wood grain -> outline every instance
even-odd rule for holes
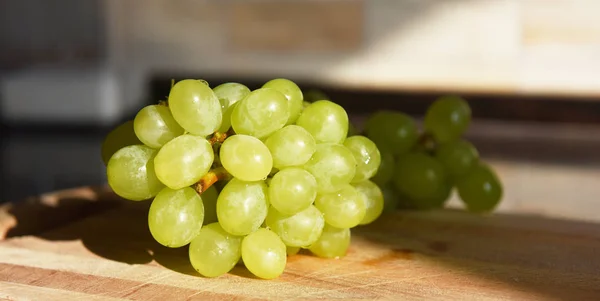
[[[290,257],[284,274],[276,280],[268,281],[256,279],[242,267],[238,266],[231,273],[215,279],[203,278],[196,273],[188,262],[186,249],[167,249],[154,242],[146,226],[147,202],[121,202],[111,209],[43,231],[32,228],[33,234],[20,233],[0,241],[0,297],[12,300],[27,300],[42,296],[44,300],[228,300],[287,300],[344,299],[354,300],[375,299],[404,300],[597,300],[600,296],[600,255],[600,225],[596,224],[512,214],[497,214],[489,216],[476,216],[453,210],[429,212],[400,212],[383,217],[372,225],[354,229],[352,245],[346,257],[336,260],[320,259],[305,253]]]

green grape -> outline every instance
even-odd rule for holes
[[[321,91],[316,89],[312,89],[304,93],[304,99],[305,101],[310,103],[321,100],[331,100],[325,93]]]
[[[346,139],[343,144],[352,152],[357,163],[355,175],[351,182],[356,183],[369,179],[375,175],[381,163],[381,155],[376,145],[371,140],[366,137],[356,135],[358,136],[353,136]]]
[[[433,198],[442,186],[445,185],[446,177],[444,169],[440,162],[434,158],[423,153],[419,153],[415,152],[406,154],[398,159],[396,163],[396,169],[393,180],[397,189],[411,199],[415,200]]]
[[[383,213],[384,214],[389,214],[395,212],[400,206],[400,197],[397,193],[393,187],[388,185],[389,186],[385,186],[381,187],[384,202]]]
[[[324,225],[324,220],[323,215],[314,205],[309,205],[309,207],[304,210],[292,215],[287,215],[283,214],[271,206],[266,219],[266,223],[269,228],[278,235],[287,246],[298,247],[303,247],[308,246],[315,242],[321,235]]]
[[[269,200],[271,205],[281,213],[290,215],[301,211],[309,207],[315,200],[317,193],[317,182],[313,175],[307,171],[301,168],[292,167],[290,168],[282,169],[273,176],[269,184]]]
[[[359,183],[353,184],[359,194],[361,194],[366,206],[366,212],[364,217],[359,224],[364,225],[369,224],[376,220],[382,214],[384,206],[384,198],[382,190],[374,183],[368,180]]]
[[[260,139],[267,137],[285,125],[289,117],[289,110],[287,98],[280,92],[274,89],[268,88],[261,88],[251,92],[242,100],[237,103],[231,115],[231,124],[234,131],[238,134],[250,135]]]
[[[220,157],[221,163],[226,170],[234,177],[244,181],[252,181],[265,180],[271,171],[273,166],[273,161],[271,153],[265,144],[257,138],[251,136],[238,134],[231,136],[224,141],[220,149]]]
[[[145,107],[138,112],[134,120],[134,127],[135,133],[141,142],[142,141],[147,146],[158,149],[174,138],[183,134],[184,130],[174,119],[168,107],[161,105],[151,105]]]
[[[207,136],[213,133],[220,127],[222,120],[222,116],[221,103],[211,88],[206,84],[198,80],[187,79],[178,82],[173,86],[168,97],[168,104],[174,118],[187,132],[199,136]]]
[[[154,160],[156,174],[162,183],[173,189],[179,189],[193,184],[199,181],[209,170],[214,160],[214,153],[211,145],[205,138],[186,134],[175,138],[164,145],[159,151]]]
[[[213,90],[220,102],[223,115],[222,122],[220,127],[217,131],[224,133],[230,129],[231,125],[231,117],[235,104],[247,96],[251,92],[249,88],[242,84],[238,83],[231,82],[222,84],[214,88]]]
[[[443,208],[446,202],[449,198],[453,188],[449,181],[445,180],[434,192],[433,195],[425,198],[416,198],[405,201],[411,204],[413,208],[423,210],[429,210],[434,209]]]
[[[192,265],[200,274],[206,277],[217,277],[225,274],[232,270],[241,258],[241,249],[242,237],[232,235],[223,230],[219,223],[212,223],[203,227],[195,238],[191,242],[189,248],[189,258]]]
[[[303,110],[307,107],[311,105],[313,103],[306,101],[304,101],[303,104]]]
[[[324,214],[325,222],[330,225],[339,228],[351,228],[357,226],[364,218],[366,214],[366,204],[361,194],[359,194],[358,190],[349,184],[344,184],[340,190],[334,192],[319,194],[315,201],[315,207],[321,211]]]
[[[467,102],[458,96],[444,96],[435,101],[427,110],[424,120],[425,129],[432,134],[438,143],[443,143],[458,139],[467,129],[471,120],[471,110]]]
[[[108,184],[117,195],[129,200],[138,201],[150,199],[160,192],[164,187],[155,174],[154,161],[157,151],[144,145],[133,145],[127,146],[117,151],[110,159],[107,166],[107,174]]]
[[[311,158],[303,167],[314,176],[317,182],[317,192],[322,193],[333,192],[341,189],[344,185],[349,183],[354,177],[356,170],[356,161],[351,151],[343,145],[337,144],[318,144],[315,152]]]
[[[201,194],[203,202],[204,208],[204,224],[208,224],[213,223],[218,221],[216,210],[217,199],[219,194],[215,186],[213,185]]]
[[[280,168],[292,166],[299,166],[307,162],[315,152],[316,148],[316,143],[312,135],[302,127],[295,125],[288,125],[275,132],[265,140],[265,144],[269,149],[273,158],[273,166],[276,168]]]
[[[217,214],[218,220],[225,231],[234,235],[247,235],[252,232],[257,230],[263,223],[267,215],[268,209],[267,187],[264,181],[248,182],[234,178],[226,185],[219,195],[217,201]]]
[[[284,271],[287,261],[287,254],[285,245],[277,234],[270,230],[261,228],[245,236],[242,242],[241,250],[243,262],[249,271],[256,276],[263,279],[274,279],[280,276]]]
[[[470,142],[463,140],[454,140],[441,145],[436,152],[436,158],[442,163],[449,175],[455,177],[464,175],[474,166],[475,166],[479,159],[479,155],[477,150]]]
[[[367,137],[368,137],[379,146],[387,147],[394,155],[400,155],[409,151],[415,144],[418,138],[418,129],[413,119],[409,116],[401,112],[379,111],[370,116],[365,125],[365,132]]]
[[[297,120],[301,113],[303,108],[303,96],[302,92],[298,86],[292,81],[287,79],[281,78],[271,80],[264,84],[262,88],[271,88],[276,90],[284,94],[288,101],[289,116],[288,120],[286,124],[288,125],[293,124]]]
[[[286,250],[287,256],[290,256],[298,254],[301,248],[299,247],[294,247],[286,246]]]
[[[466,175],[462,177],[455,183],[460,197],[466,205],[468,210],[474,212],[487,212],[493,210],[499,203],[503,194],[503,187],[498,177],[492,169],[487,164],[481,163],[472,169]]]
[[[166,187],[158,193],[151,204],[148,215],[148,221],[149,229],[152,235],[157,242],[166,247],[177,248],[188,244],[197,236],[203,224],[204,216],[204,209],[202,200],[195,190],[189,187],[175,190]]]
[[[384,147],[379,146],[378,148],[380,152],[381,162],[376,173],[370,180],[382,187],[390,183],[393,177],[395,169],[395,159],[391,151]]]
[[[109,132],[105,138],[102,144],[101,149],[101,156],[103,161],[106,166],[113,154],[119,150],[127,146],[133,145],[142,144],[142,143],[137,137],[134,131],[133,121],[131,120],[118,126]]]
[[[317,256],[323,258],[340,258],[345,256],[350,245],[351,239],[351,230],[348,228],[336,228],[329,225],[325,224],[321,237],[309,247],[310,251]]]
[[[349,123],[348,116],[345,110],[340,106],[328,100],[321,100],[313,103],[310,106],[306,107],[298,119],[296,124],[302,127],[312,134],[317,143],[342,143],[347,136]]]

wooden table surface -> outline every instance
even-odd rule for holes
[[[146,218],[149,202],[134,203],[122,201],[103,188],[80,188],[34,198],[25,202],[2,205],[0,212],[0,300],[231,300],[261,299],[284,300],[340,299],[441,300],[600,300],[600,224],[500,213],[489,216],[476,216],[453,210],[430,212],[400,212],[383,217],[374,224],[353,230],[352,244],[347,257],[336,260],[319,259],[308,254],[300,254],[289,258],[285,273],[279,279],[267,281],[254,278],[242,267],[236,267],[230,274],[214,279],[203,278],[196,273],[188,262],[186,248],[168,250],[154,242],[147,229]]]

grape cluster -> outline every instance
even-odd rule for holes
[[[272,280],[284,272],[288,256],[305,249],[320,257],[333,258],[344,256],[350,244],[351,228],[373,222],[382,214],[384,207],[383,191],[371,180],[380,168],[382,158],[378,146],[366,136],[348,134],[350,123],[345,109],[330,100],[316,100],[307,104],[300,88],[292,81],[280,78],[269,81],[254,91],[239,83],[227,83],[211,88],[206,81],[189,79],[174,83],[166,101],[142,108],[133,120],[121,125],[108,134],[102,148],[102,155],[107,168],[108,183],[114,192],[123,198],[134,201],[152,200],[148,214],[148,225],[153,238],[162,245],[172,248],[188,246],[190,263],[199,273],[207,277],[216,277],[229,272],[235,265],[242,264],[256,277]]]

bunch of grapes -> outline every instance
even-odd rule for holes
[[[445,96],[436,100],[428,109],[424,118],[424,130],[420,131],[412,118],[402,112],[380,111],[373,114],[365,121],[364,134],[375,142],[381,152],[382,166],[371,180],[381,187],[386,198],[386,209],[405,208],[425,210],[444,207],[454,187],[467,209],[472,212],[489,212],[497,206],[502,197],[503,189],[498,177],[491,167],[480,159],[477,149],[469,142],[462,138],[471,121],[471,109],[466,101],[456,96]]]
[[[189,79],[180,81],[173,85],[166,101],[142,108],[133,120],[117,127],[106,137],[102,151],[107,168],[108,184],[117,195],[133,201],[152,200],[148,214],[149,230],[156,241],[167,247],[176,248],[188,246],[190,262],[199,273],[207,277],[215,277],[228,273],[238,262],[259,278],[274,279],[283,273],[289,255],[305,248],[320,258],[344,257],[350,244],[350,228],[371,223],[382,214],[384,203],[382,190],[371,180],[380,168],[382,155],[372,139],[360,135],[348,136],[349,122],[347,113],[340,105],[328,100],[319,100],[306,104],[301,90],[294,82],[282,78],[269,81],[260,88],[252,91],[241,83],[227,83],[211,88],[206,81]]]

